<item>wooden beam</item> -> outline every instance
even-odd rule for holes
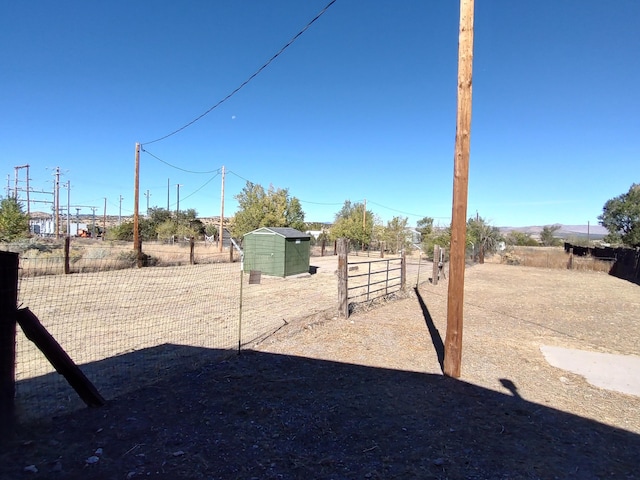
[[[91,382],[87,379],[83,373],[54,338],[40,322],[38,318],[27,308],[17,310],[17,321],[27,338],[33,342],[42,352],[59,374],[61,373],[78,394],[83,401],[90,407],[96,407],[104,405],[105,401]]]
[[[457,116],[454,160],[453,199],[451,233],[447,318],[445,345],[444,374],[457,379],[461,373],[465,260],[468,187],[472,94],[473,34],[474,12],[474,0],[460,0],[459,50],[458,55]]]

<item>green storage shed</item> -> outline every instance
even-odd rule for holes
[[[248,272],[252,270],[260,271],[266,275],[284,277],[309,272],[310,246],[310,236],[295,229],[284,227],[263,227],[243,235],[244,271]]]

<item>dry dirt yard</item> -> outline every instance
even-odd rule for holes
[[[640,356],[640,286],[604,274],[484,264],[466,269],[462,377],[458,379],[443,377],[441,367],[446,326],[447,281],[436,286],[425,284],[405,297],[371,309],[360,309],[347,320],[320,313],[293,321],[238,356],[191,371],[121,397],[98,409],[89,409],[53,419],[51,423],[20,429],[13,440],[4,442],[0,462],[0,478],[83,478],[306,479],[397,478],[454,479],[640,478],[640,398],[592,386],[580,376],[548,365],[539,349],[544,345]]]

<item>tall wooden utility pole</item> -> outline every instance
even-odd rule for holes
[[[366,231],[366,198],[364,199],[363,214],[363,232]]]
[[[136,142],[135,149],[135,163],[134,186],[134,208],[133,231],[133,237],[134,249],[138,254],[138,258],[140,257],[139,226],[139,184],[140,150],[140,144]]]
[[[224,207],[224,194],[225,172],[225,167],[222,165],[221,174],[222,181],[221,186],[221,211],[220,215],[219,238],[219,252],[223,252],[223,243]]]
[[[460,377],[461,370],[463,321],[464,283],[466,235],[466,220],[467,208],[472,98],[473,29],[474,15],[474,0],[460,0],[460,15],[458,69],[457,111],[456,134],[454,160],[454,171],[449,280],[447,314],[447,327],[445,340],[444,375],[456,378]]]

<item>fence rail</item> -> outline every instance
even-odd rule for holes
[[[389,258],[387,259],[353,262],[348,263],[348,300],[356,303],[360,303],[391,294],[400,290],[403,286],[403,278],[402,274],[403,266],[403,258]],[[365,266],[366,273],[351,273],[359,270],[361,266]]]

